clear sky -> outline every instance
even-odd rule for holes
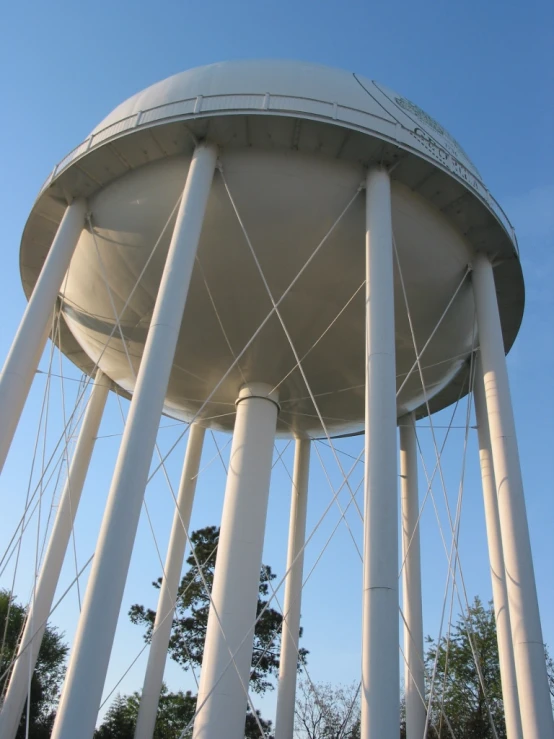
[[[375,2],[320,0],[165,2],[23,2],[4,5],[0,35],[1,112],[0,117],[0,205],[2,217],[0,287],[0,358],[5,357],[25,304],[18,271],[18,243],[36,193],[54,165],[121,101],[150,84],[182,70],[215,61],[243,58],[295,58],[349,69],[379,81],[416,102],[450,131],[474,160],[488,186],[516,226],[526,281],[527,298],[524,322],[509,363],[545,640],[554,648],[554,581],[551,564],[554,517],[554,174],[554,6],[549,0],[440,2],[436,0]],[[309,668],[312,679],[348,683],[359,677],[360,563],[346,528],[342,525],[307,585],[303,609],[304,645],[310,651]],[[92,553],[115,460],[121,425],[117,403],[111,398],[98,445],[76,525],[75,550],[80,567]],[[106,687],[110,691],[141,646],[141,631],[129,624],[125,613],[133,602],[155,605],[156,595],[149,583],[161,573],[146,520],[141,522]],[[0,537],[2,552],[23,509],[45,377],[38,375],[0,486],[3,504]],[[462,563],[468,594],[490,598],[490,588],[474,429],[470,434],[461,539]],[[429,506],[422,520],[425,633],[437,634],[447,568],[432,510]],[[284,572],[290,484],[285,470],[278,465],[273,478],[264,559],[280,575]],[[192,527],[219,522],[224,481],[222,463],[217,458],[200,479]],[[158,475],[146,496],[163,557],[167,543],[172,504],[163,479]],[[14,590],[23,601],[29,596],[36,530],[34,522],[25,537]],[[449,496],[454,500],[460,475],[464,430],[453,429],[445,459]],[[331,494],[316,457],[312,466],[309,524],[314,525]],[[78,613],[78,596],[74,588],[52,618],[71,639]],[[308,549],[306,567],[308,572],[337,518],[335,511]],[[144,654],[121,684],[124,691],[140,688],[145,665]],[[194,688],[190,678],[173,665],[167,671],[170,687]],[[63,571],[59,595],[75,576],[72,553]],[[52,398],[51,429],[62,420],[57,386]],[[167,467],[175,485],[178,479],[182,445]],[[168,449],[179,428],[160,431],[160,447]],[[0,586],[11,588],[13,573],[11,564],[0,578]],[[341,448],[356,455],[361,447],[360,439],[341,444]],[[339,479],[330,454],[323,454],[335,484]],[[209,436],[203,461],[208,462],[216,450]],[[360,539],[361,526],[354,516],[349,519],[355,538]],[[270,719],[274,698],[259,703]],[[79,373],[65,362],[64,373],[75,379]],[[447,423],[448,411],[435,419],[438,426]],[[465,407],[455,422],[463,426]],[[290,470],[290,448],[285,456]]]

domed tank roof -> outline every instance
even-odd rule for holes
[[[325,101],[391,121],[397,120],[402,124],[415,124],[454,155],[480,179],[479,172],[457,141],[436,121],[415,104],[384,86],[355,73],[318,64],[287,60],[241,60],[216,63],[183,71],[152,85],[131,97],[114,109],[93,131],[93,135],[118,122],[144,111],[189,99],[244,95],[259,95],[284,96],[304,100]]]

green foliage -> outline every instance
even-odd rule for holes
[[[136,699],[136,694],[129,696],[125,696],[117,695],[107,712],[101,725],[95,732],[94,739],[133,739],[136,722],[138,714],[138,707]]]
[[[178,739],[194,714],[197,699],[188,692],[169,693],[164,685],[161,692],[153,739]],[[94,739],[133,739],[140,703],[140,694],[136,692],[127,696],[118,695],[107,712],[101,725],[95,732]]]
[[[54,627],[47,625],[31,682],[30,720],[29,735],[30,739],[47,739],[50,735],[55,715],[55,709],[64,676],[65,660],[68,650],[62,639],[62,634]],[[0,590],[0,645],[5,633],[4,648],[0,656],[0,675],[5,675],[16,653],[19,640],[23,629],[26,613],[26,609],[15,601],[6,590]],[[26,735],[26,721],[27,707],[25,707],[16,738],[23,739]],[[0,683],[0,695],[4,690],[9,674]]]
[[[205,585],[212,590],[219,534],[219,527],[206,527],[191,534],[191,543],[201,567],[201,573],[192,554],[186,560],[189,568],[181,579],[168,654],[187,671],[191,666],[201,667],[210,604]],[[274,688],[270,678],[278,676],[282,615],[269,606],[256,625],[253,649],[250,689],[259,694]],[[136,603],[129,611],[131,621],[146,628],[144,640],[150,642],[156,612]],[[270,593],[269,582],[276,578],[269,567],[262,566],[257,611],[258,616],[267,604]],[[300,648],[299,661],[303,663],[307,654],[306,650]],[[152,584],[159,589],[162,578]]]
[[[191,721],[194,716],[196,705],[196,697],[188,691],[184,693],[180,691],[176,693],[168,692],[164,684],[161,693],[154,733],[152,739],[179,739],[183,730]],[[107,712],[101,725],[94,734],[94,739],[133,739],[138,715],[140,700],[139,692],[126,696],[118,695]],[[245,739],[261,739],[257,721],[249,711],[246,716]],[[258,713],[258,719],[264,731],[264,736],[270,739],[271,722],[264,721]],[[189,738],[192,734],[192,729],[185,736]]]
[[[494,739],[487,703],[500,739],[506,738],[494,610],[491,604],[486,609],[477,596],[468,611],[467,620],[471,637],[471,643],[465,620],[460,618],[452,628],[449,643],[444,636],[439,643],[432,715],[432,722],[436,728],[438,738],[450,737],[451,733],[440,711],[441,703],[450,722],[455,736],[464,739]],[[428,637],[429,646],[426,657],[427,672],[431,676],[437,653],[437,644]],[[486,692],[485,699],[473,653],[477,658]]]

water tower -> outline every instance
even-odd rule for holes
[[[425,719],[419,552],[415,420],[452,404],[468,387],[470,367],[477,366],[475,384],[491,561],[500,567],[494,590],[509,735],[532,738],[553,736],[536,591],[505,359],[520,326],[525,293],[514,230],[458,142],[414,103],[359,75],[309,64],[280,61],[220,63],[180,73],[141,92],[119,106],[55,168],[39,194],[24,230],[20,255],[22,283],[30,301],[2,373],[0,459],[3,464],[56,310],[64,317],[57,340],[64,354],[95,381],[20,651],[36,655],[41,634],[28,625],[42,624],[48,615],[108,389],[116,387],[132,400],[53,733],[55,739],[91,738],[94,729],[161,413],[189,422],[189,440],[158,614],[165,614],[152,642],[136,737],[152,735],[188,521],[205,428],[229,431],[233,439],[193,738],[242,738],[273,447],[276,434],[295,439],[296,452],[276,731],[278,739],[292,737],[310,439],[365,433],[365,486],[362,663],[362,738],[396,739],[399,726],[397,429],[400,425],[400,477],[405,554],[404,609],[406,616],[408,737],[423,737]],[[2,710],[2,736],[12,737],[25,699],[28,660],[17,660]]]

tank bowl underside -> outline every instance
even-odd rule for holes
[[[279,305],[279,312],[292,342],[272,309],[272,303],[224,185],[222,174],[216,171],[167,393],[165,413],[183,420],[198,416],[213,428],[233,429],[235,400],[243,383],[264,382],[278,389],[281,407],[277,431],[281,434],[335,435],[359,432],[364,420],[365,194],[361,189],[350,208]],[[63,314],[71,332],[84,350],[121,389],[132,394],[174,222],[173,211],[182,191],[191,158],[177,155],[145,166],[112,182],[89,200],[93,226],[83,231],[63,290]],[[274,300],[278,302],[365,179],[363,167],[317,155],[246,149],[222,153],[221,163],[224,176]],[[445,216],[408,187],[392,182],[393,233],[418,348],[424,346],[462,280],[473,250]],[[467,278],[421,358],[427,398],[439,393],[459,371],[473,349],[474,312],[470,282]],[[416,358],[399,271],[395,265],[395,309],[397,385],[400,389]],[[398,416],[423,405],[424,392],[416,369],[398,395]],[[124,347],[114,315],[114,306],[126,341]]]

